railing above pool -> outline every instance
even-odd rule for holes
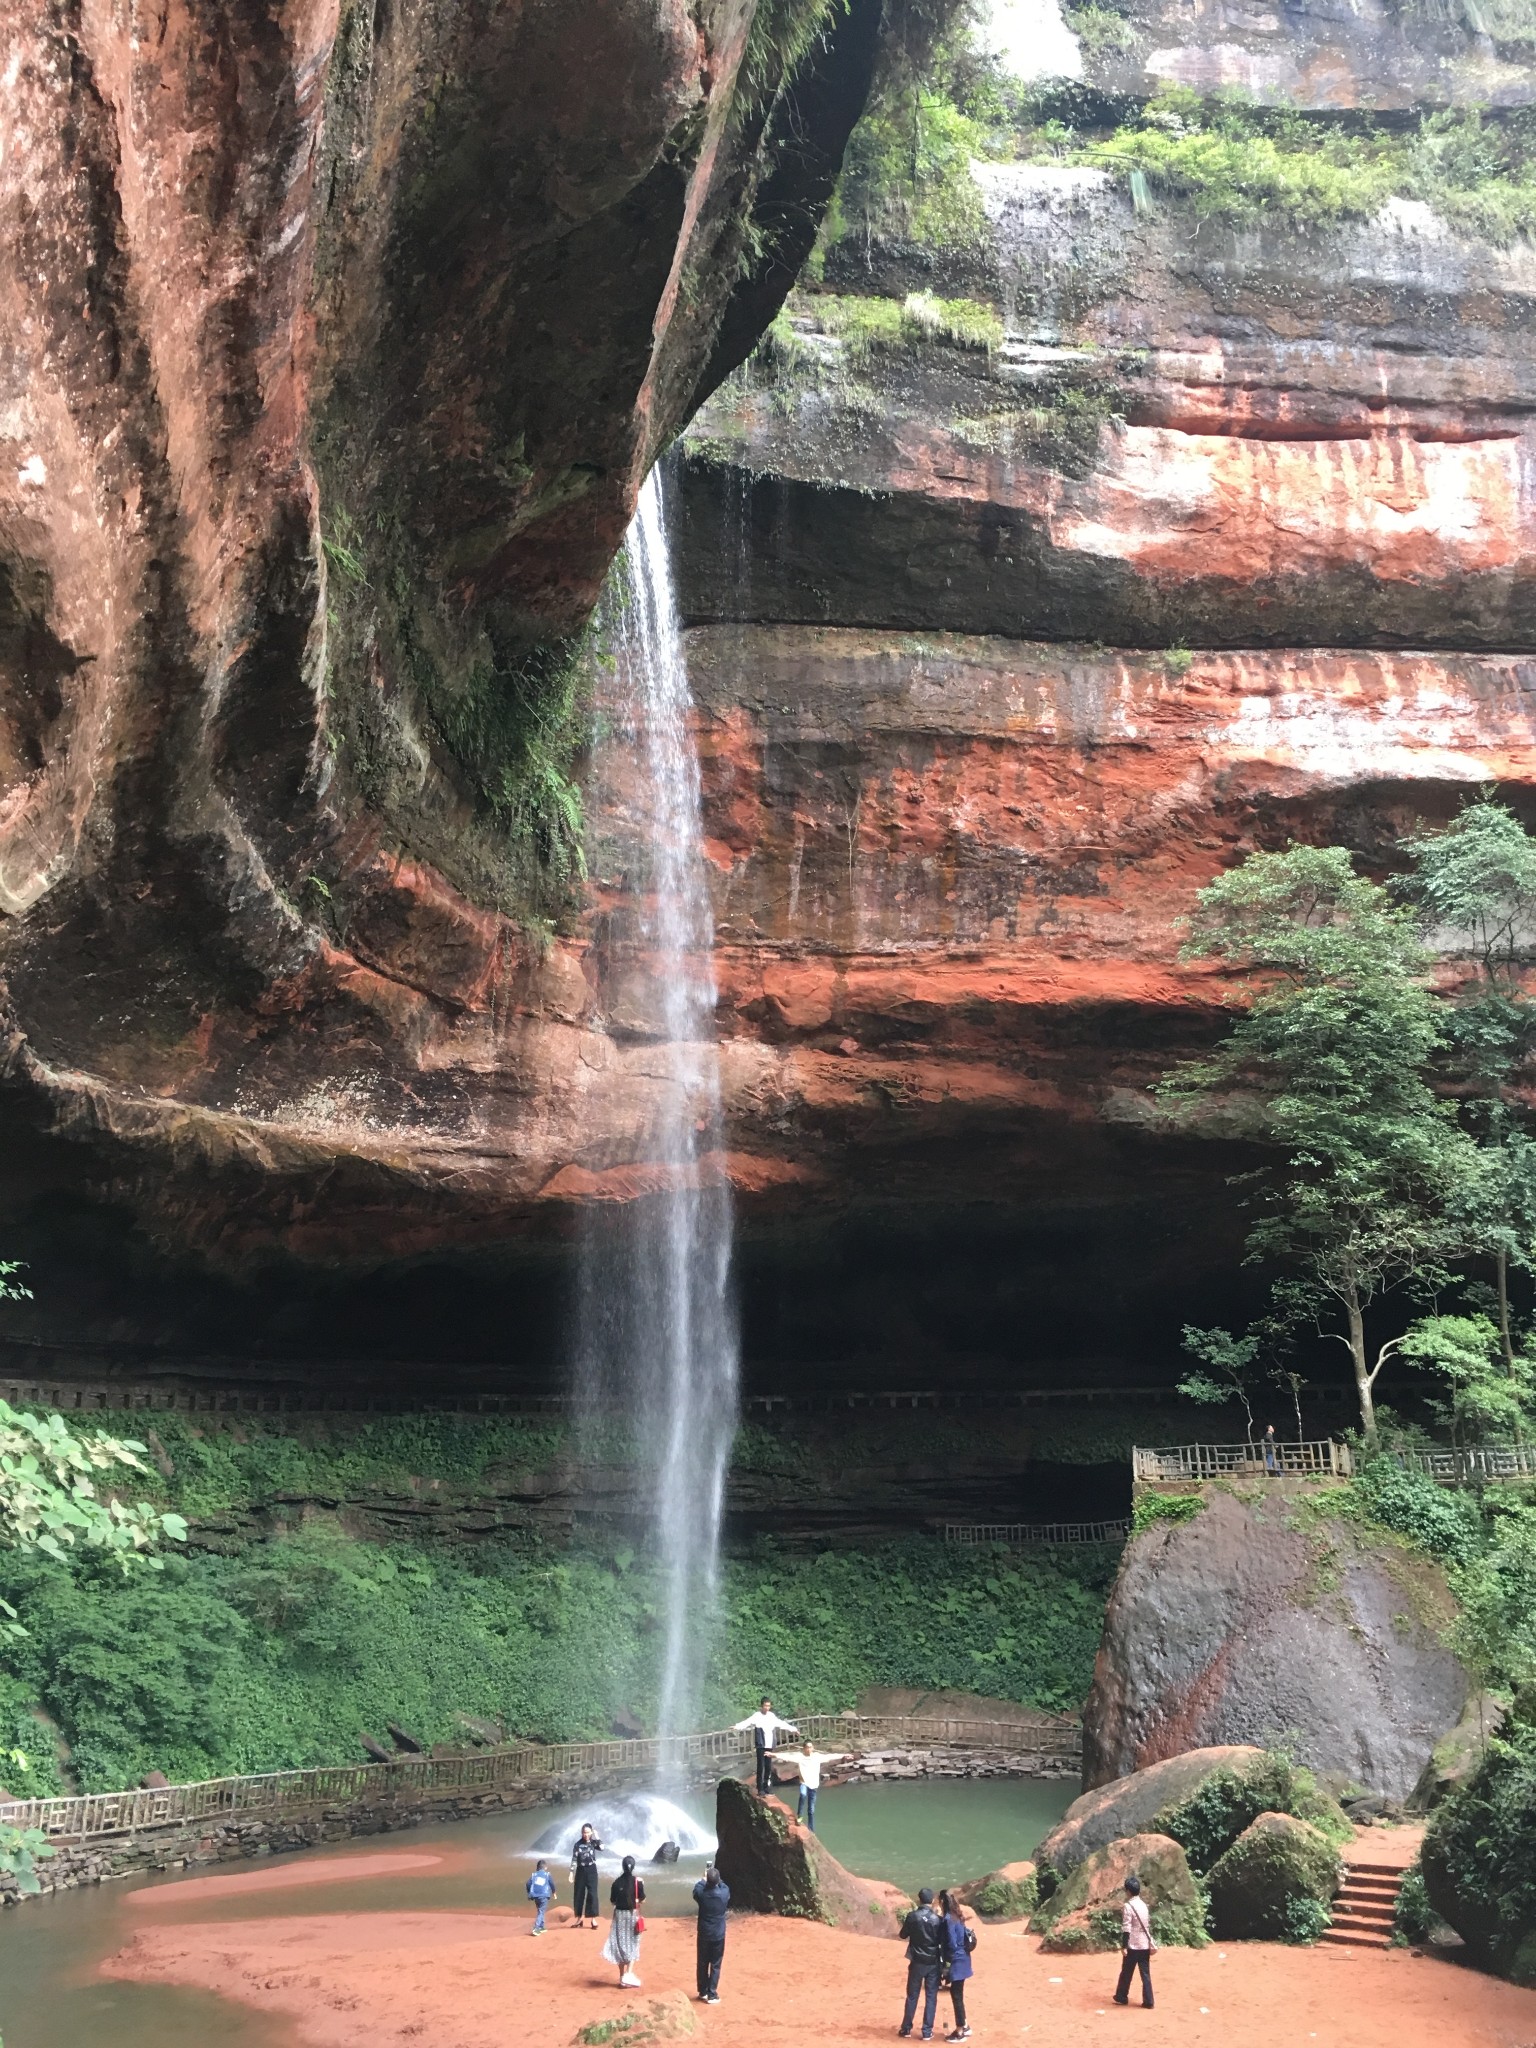
[[[1162,1448],[1133,1448],[1133,1478],[1139,1483],[1171,1483],[1233,1475],[1268,1476],[1350,1477],[1354,1473],[1352,1454],[1347,1444],[1327,1440],[1310,1442],[1247,1442],[1239,1444],[1199,1444]]]
[[[671,1738],[642,1738],[556,1745],[517,1745],[453,1757],[406,1756],[387,1762],[269,1773],[156,1788],[0,1803],[0,1820],[16,1827],[41,1829],[49,1838],[78,1839],[125,1834],[148,1828],[301,1808],[341,1806],[366,1797],[480,1791],[595,1773],[681,1768],[715,1759],[742,1760],[752,1754],[751,1736],[730,1728]],[[981,1748],[1014,1758],[1078,1760],[1081,1750],[1081,1726],[1071,1718],[1041,1714],[1026,1720],[995,1721],[953,1717],[808,1714],[798,1721],[803,1736],[849,1754],[882,1748]]]
[[[1126,1518],[1093,1521],[1001,1524],[944,1523],[943,1536],[946,1541],[972,1545],[1001,1544],[1013,1547],[1035,1544],[1064,1545],[1118,1542],[1128,1538],[1130,1525]]]

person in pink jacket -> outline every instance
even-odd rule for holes
[[[1123,2006],[1129,2004],[1129,1992],[1134,1972],[1140,1970],[1143,2008],[1153,2008],[1154,2002],[1150,1973],[1150,1960],[1157,1947],[1151,1928],[1149,1908],[1141,1895],[1140,1880],[1134,1874],[1127,1877],[1124,1884],[1126,1899],[1122,1917],[1122,1963],[1113,2002]]]

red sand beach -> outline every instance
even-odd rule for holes
[[[186,1901],[393,1877],[442,1867],[448,1859],[437,1853],[387,1852],[375,1854],[293,1863],[230,1874],[192,1879],[142,1888],[128,1894],[125,1903],[131,1907],[174,1910]]]
[[[471,1912],[350,1914],[147,1928],[104,1967],[110,1976],[200,1987],[286,2017],[304,2048],[375,2048],[378,2043],[420,2041],[434,2048],[512,2048],[512,2044],[569,2044],[580,2027],[693,1985],[693,1929],[686,1920],[653,1920],[644,1939],[641,1992],[621,1992],[599,1953],[603,1935],[573,1929],[563,1908],[546,1938],[530,1939],[528,1915]],[[1092,2048],[1133,2039],[1143,2048],[1484,2048],[1536,2048],[1536,1992],[1520,1990],[1445,1961],[1386,1951],[1246,1945],[1162,1952],[1155,1963],[1159,2006],[1151,2013],[1110,2005],[1115,1957],[1047,1957],[1021,1928],[983,1928],[970,2002],[975,2041],[1024,2048]],[[905,1970],[898,1943],[840,1933],[819,1924],[742,1915],[731,1926],[719,2008],[690,2007],[701,2048],[798,2048],[808,2037],[861,2046],[894,2040]]]

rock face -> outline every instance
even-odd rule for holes
[[[1190,1522],[1154,1524],[1129,1544],[1111,1598],[1085,1719],[1085,1780],[1093,1785],[1207,1742],[1287,1742],[1298,1761],[1400,1800],[1413,1788],[1435,1744],[1459,1719],[1470,1689],[1465,1671],[1438,1638],[1454,1607],[1439,1569],[1384,1539],[1372,1541],[1344,1523],[1297,1524],[1279,1492],[1241,1499],[1233,1492],[1210,1490],[1201,1513]]]
[[[893,1887],[855,1877],[840,1866],[811,1831],[795,1821],[786,1807],[773,1797],[761,1798],[740,1781],[729,1777],[718,1782],[716,1824],[718,1865],[731,1890],[734,1909],[823,1921],[848,1932],[893,1937],[909,1902]]]
[[[1062,1876],[1073,1871],[1091,1855],[1111,1842],[1143,1832],[1156,1816],[1183,1803],[1219,1772],[1240,1771],[1262,1759],[1262,1749],[1231,1743],[1190,1750],[1153,1763],[1085,1792],[1069,1806],[1063,1819],[1038,1847],[1038,1858]]]

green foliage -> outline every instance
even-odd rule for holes
[[[1456,1564],[1476,1555],[1483,1538],[1482,1516],[1474,1499],[1437,1484],[1425,1474],[1405,1469],[1394,1457],[1382,1456],[1366,1461],[1350,1486],[1330,1490],[1329,1499],[1337,1502],[1328,1512],[1356,1514],[1391,1531],[1441,1563]]]
[[[1225,1329],[1215,1327],[1206,1329],[1185,1325],[1182,1339],[1184,1349],[1212,1369],[1210,1373],[1195,1371],[1178,1383],[1179,1394],[1201,1406],[1224,1406],[1235,1399],[1242,1403],[1250,1440],[1254,1432],[1250,1391],[1261,1341],[1252,1334],[1238,1339]]]
[[[1325,1840],[1344,1841],[1352,1838],[1351,1826],[1336,1803],[1321,1792],[1311,1772],[1294,1764],[1282,1751],[1267,1752],[1244,1771],[1225,1769],[1213,1774],[1186,1800],[1161,1812],[1151,1824],[1151,1831],[1168,1835],[1182,1845],[1194,1870],[1209,1872],[1262,1813],[1282,1813],[1308,1822]]]
[[[1536,1685],[1536,1499],[1503,1492],[1490,1496],[1488,1536],[1482,1546],[1465,1553],[1449,1574],[1460,1612],[1452,1631],[1453,1646],[1484,1683],[1503,1683],[1513,1688]]]
[[[432,1743],[458,1737],[460,1712],[554,1741],[603,1736],[620,1706],[647,1717],[654,1709],[654,1642],[662,1600],[652,1570],[626,1553],[550,1552],[537,1545],[457,1553],[445,1546],[363,1543],[318,1523],[231,1554],[170,1557],[162,1574],[125,1579],[99,1562],[74,1567],[20,1552],[0,1559],[0,1590],[19,1610],[28,1634],[5,1652],[15,1699],[40,1700],[62,1729],[84,1789],[114,1789],[158,1768],[176,1780],[357,1759],[359,1732],[396,1719]],[[1090,1681],[1112,1555],[1056,1553],[1048,1560],[942,1554],[929,1538],[874,1549],[786,1559],[769,1550],[727,1565],[721,1648],[707,1682],[705,1713],[715,1725],[766,1690],[800,1711],[842,1710],[869,1683],[971,1688],[1059,1710],[1077,1706]]]
[[[1287,1898],[1284,1907],[1282,1940],[1297,1945],[1313,1945],[1331,1925],[1331,1915],[1327,1905],[1322,1901],[1306,1894],[1296,1894]]]
[[[1180,1525],[1190,1522],[1199,1515],[1205,1504],[1203,1493],[1168,1493],[1139,1490],[1134,1499],[1131,1518],[1131,1530],[1133,1538],[1160,1524]]]
[[[965,298],[944,300],[928,292],[913,292],[903,300],[875,296],[819,294],[802,303],[824,332],[843,342],[843,362],[852,369],[863,368],[877,355],[909,352],[936,341],[964,348],[990,350],[1002,342],[1002,322],[993,308]],[[773,338],[765,360],[814,372],[802,343],[794,349]]]
[[[1328,1907],[1342,1880],[1342,1863],[1337,1849],[1312,1825],[1275,1807],[1257,1816],[1211,1867],[1208,1880],[1212,1923],[1219,1938],[1310,1940],[1328,1924]]]
[[[1497,1324],[1487,1315],[1436,1314],[1415,1320],[1402,1341],[1402,1355],[1428,1366],[1446,1383],[1450,1399],[1430,1404],[1456,1443],[1498,1442],[1521,1438],[1536,1422],[1536,1367],[1528,1357],[1516,1356],[1505,1366]]]
[[[1194,656],[1190,649],[1182,645],[1177,645],[1164,650],[1161,658],[1164,670],[1170,679],[1179,680],[1186,675],[1193,664]]]
[[[1136,48],[1138,39],[1132,24],[1120,13],[1089,0],[1089,4],[1065,7],[1064,17],[1068,26],[1079,39],[1084,55],[1091,59],[1128,54]]]
[[[35,1895],[41,1888],[35,1869],[36,1861],[54,1856],[56,1851],[38,1828],[19,1829],[9,1822],[0,1822],[0,1871],[14,1879],[17,1891],[24,1896]]]
[[[1417,1863],[1404,1874],[1394,1913],[1394,1941],[1396,1945],[1418,1944],[1426,1940],[1437,1917],[1429,1903],[1421,1867]]]
[[[1536,1921],[1536,1727],[1515,1721],[1503,1738],[1490,1739],[1484,1759],[1468,1782],[1436,1809],[1427,1826],[1421,1861],[1434,1909],[1468,1940],[1478,1958],[1506,1971],[1513,1969]]]
[[[1254,1100],[1266,1139],[1284,1155],[1284,1165],[1263,1172],[1247,1243],[1248,1261],[1279,1267],[1267,1335],[1283,1337],[1307,1321],[1327,1328],[1349,1351],[1366,1435],[1374,1435],[1373,1386],[1402,1339],[1389,1338],[1370,1360],[1363,1322],[1370,1305],[1411,1278],[1439,1278],[1459,1248],[1460,1211],[1480,1173],[1475,1146],[1431,1087],[1425,1070],[1443,1042],[1443,1020],[1411,914],[1375,883],[1356,875],[1345,849],[1295,846],[1282,853],[1256,853],[1202,891],[1184,957],[1221,960],[1239,976],[1249,1004],[1211,1057],[1179,1068],[1160,1085],[1166,1100],[1189,1107],[1236,1089]]]
[[[145,1476],[141,1443],[100,1432],[75,1431],[57,1414],[17,1411],[0,1399],[0,1543],[38,1550],[57,1559],[74,1546],[109,1554],[124,1571],[135,1558],[157,1570],[161,1561],[151,1554],[156,1543],[184,1540],[187,1525],[179,1515],[161,1513],[146,1503],[125,1503],[109,1492],[104,1500],[98,1493],[98,1482],[108,1483],[124,1470]]]

